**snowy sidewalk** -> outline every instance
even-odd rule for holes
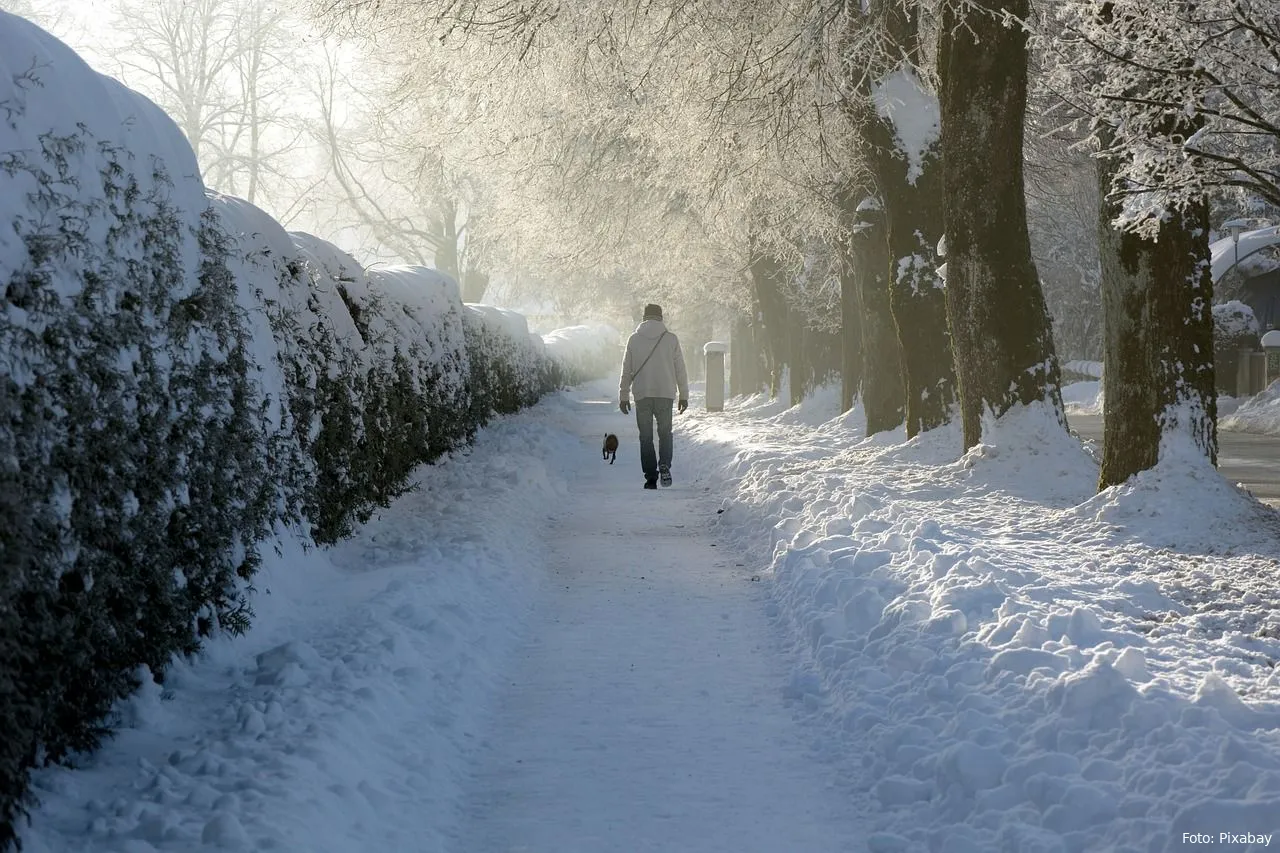
[[[642,491],[633,419],[617,414],[602,385],[558,396],[482,430],[473,448],[418,471],[418,486],[335,548],[305,552],[291,539],[265,558],[254,627],[246,637],[216,639],[199,659],[174,665],[163,686],[151,683],[117,711],[116,735],[77,769],[53,768],[37,773],[34,787],[42,802],[22,836],[29,853],[141,853],[226,850],[295,853],[504,853],[831,851],[864,850],[852,795],[834,787],[839,765],[820,760],[810,745],[823,738],[785,696],[792,667],[753,569],[707,535],[719,498],[688,477],[692,446],[677,435],[676,487]],[[610,429],[623,439],[617,464],[599,461],[600,436]]]
[[[549,581],[526,647],[518,653],[479,772],[462,849],[469,853],[611,851],[834,851],[863,849],[853,828],[850,798],[832,786],[830,768],[819,763],[801,740],[804,723],[794,721],[782,695],[788,676],[760,585],[752,582],[752,570],[708,537],[707,522],[718,502],[699,485],[682,479],[681,457],[692,449],[676,432],[675,487],[654,492],[642,490],[634,421],[615,414],[584,417],[584,454],[610,429],[623,440],[618,462],[583,472],[548,536]]]

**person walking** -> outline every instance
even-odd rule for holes
[[[644,489],[656,489],[659,478],[663,487],[672,486],[671,465],[673,453],[672,431],[674,392],[678,392],[678,410],[681,414],[687,409],[689,393],[686,367],[677,336],[665,328],[661,306],[648,303],[645,307],[642,321],[628,340],[622,364],[619,391],[619,408],[624,415],[630,412],[632,393],[635,397],[635,410],[640,442],[640,459],[645,478]],[[657,422],[658,446],[656,455],[654,445],[654,427]]]

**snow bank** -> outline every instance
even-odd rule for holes
[[[1259,394],[1243,400],[1235,409],[1233,413],[1221,420],[1219,425],[1221,429],[1260,434],[1280,435],[1280,382],[1273,382]]]
[[[120,708],[118,732],[82,769],[49,768],[36,773],[35,790],[43,803],[21,835],[27,853],[110,851],[276,850],[328,853],[454,849],[467,773],[508,666],[547,569],[540,546],[548,506],[565,499],[568,478],[589,461],[577,437],[556,424],[570,422],[572,413],[554,399],[528,418],[496,420],[483,428],[472,448],[415,473],[413,488],[349,538],[330,549],[303,549],[295,541],[268,555],[258,578],[261,593],[255,625],[244,638],[214,640],[204,656],[175,664],[163,688],[151,682]]]
[[[1215,283],[1235,265],[1238,258],[1242,262],[1251,255],[1280,243],[1280,226],[1270,226],[1242,233],[1237,241],[1230,236],[1219,239],[1210,246],[1212,275]]]
[[[1280,795],[1280,598],[1275,586],[1280,529],[1274,514],[1223,480],[1198,452],[1176,446],[1163,447],[1159,468],[1096,496],[1097,466],[1046,408],[1023,409],[984,427],[984,442],[961,455],[958,427],[943,428],[904,442],[901,432],[861,440],[859,420],[843,416],[815,428],[779,414],[748,415],[749,401],[720,416],[694,412],[681,439],[697,446],[681,456],[724,497],[715,516],[723,535],[766,565],[772,611],[795,641],[800,664],[782,693],[827,722],[830,751],[863,756],[872,850],[1074,850],[1143,851],[1183,849],[1181,832],[1273,834]]]
[[[1083,381],[1067,384],[1062,387],[1062,396],[1065,409],[1068,414],[1099,415],[1103,414],[1103,394],[1101,381]]]
[[[616,372],[621,364],[622,352],[620,333],[613,327],[601,324],[571,326],[554,330],[542,336],[549,354],[559,366],[566,384],[576,384],[592,379],[601,378]]]

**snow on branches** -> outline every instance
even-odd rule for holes
[[[1270,0],[1074,0],[1056,5],[1044,31],[1057,86],[1081,113],[1090,117],[1095,141],[1101,142],[1101,154],[1118,163],[1111,190],[1124,200],[1116,225],[1153,235],[1167,210],[1184,208],[1215,188],[1238,188],[1280,205],[1280,39],[1280,21]]]

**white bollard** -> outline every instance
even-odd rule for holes
[[[725,399],[725,355],[728,350],[728,344],[721,342],[712,341],[705,344],[703,348],[706,367],[706,390],[705,394],[707,411],[716,412],[723,411]]]

